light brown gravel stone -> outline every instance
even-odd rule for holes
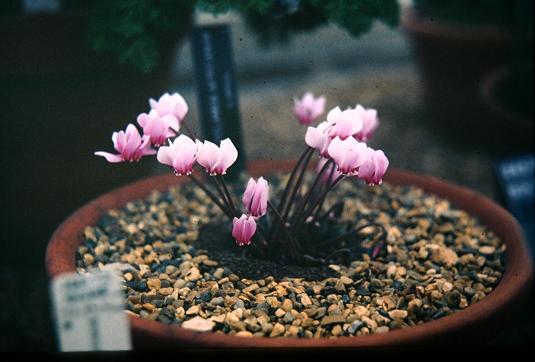
[[[239,331],[239,332],[235,334],[237,335],[235,336],[240,337],[252,338],[253,336],[253,334],[251,332],[247,331]]]
[[[193,318],[184,322],[181,326],[184,328],[193,330],[201,332],[211,331],[214,326],[214,322],[208,319],[205,319],[197,316]]]
[[[186,315],[193,315],[198,314],[200,310],[198,306],[194,305],[195,306],[191,306],[186,312]]]
[[[345,318],[341,315],[330,315],[332,316],[327,316],[323,317],[320,323],[322,326],[326,326],[332,324],[342,323],[345,322]]]
[[[432,260],[437,263],[444,264],[447,266],[452,266],[456,264],[458,260],[458,257],[455,251],[450,248],[444,247],[440,247],[432,252]]]
[[[332,328],[331,333],[333,336],[337,336],[341,335],[343,331],[342,332],[342,327],[338,324]]]
[[[490,255],[494,253],[496,249],[492,246],[483,246],[479,248],[479,253],[486,255]]]
[[[187,272],[185,276],[185,280],[190,281],[194,281],[198,280],[201,276],[198,268],[194,267],[187,271]]]
[[[285,331],[285,326],[279,323],[276,323],[273,327],[270,334],[270,337],[276,337],[282,335]]]
[[[403,319],[407,317],[408,313],[407,311],[403,310],[395,309],[397,310],[392,310],[388,312],[388,315],[393,319]]]
[[[161,288],[158,290],[158,294],[159,293],[163,295],[171,295],[173,293],[174,289],[172,287],[169,287],[165,288]]]
[[[293,303],[292,303],[291,299],[285,299],[282,304],[281,308],[285,311],[287,312],[291,311],[293,307]]]
[[[378,325],[376,321],[365,316],[364,315],[361,319],[367,326],[369,329],[374,330],[378,327]]]
[[[382,326],[378,327],[375,331],[375,333],[385,333],[389,331],[389,327],[387,326]]]

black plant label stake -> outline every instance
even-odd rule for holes
[[[191,34],[191,46],[194,64],[197,94],[200,113],[200,123],[202,136],[207,140],[217,144],[226,137],[230,138],[238,150],[239,156],[234,166],[228,170],[230,179],[235,180],[240,171],[245,170],[246,163],[243,145],[237,86],[234,69],[234,63],[231,40],[230,28],[228,24],[195,26]]]

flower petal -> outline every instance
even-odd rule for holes
[[[220,144],[221,161],[220,164],[223,168],[222,173],[225,173],[228,168],[233,164],[234,164],[238,157],[238,152],[236,148],[230,139],[226,138],[226,139],[222,140]]]
[[[111,163],[116,163],[123,162],[124,160],[121,155],[113,154],[107,152],[99,151],[94,153],[95,155],[105,157],[106,160]]]

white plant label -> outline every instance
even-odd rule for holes
[[[100,271],[83,275],[72,273],[61,275],[55,278],[52,283],[52,295],[57,335],[59,342],[60,351],[115,351],[131,349],[131,340],[129,322],[124,309],[124,297],[120,288],[121,284],[118,276],[111,271]]]

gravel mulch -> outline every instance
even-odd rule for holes
[[[127,312],[139,317],[202,331],[212,331],[246,337],[265,336],[273,337],[330,338],[388,332],[393,329],[409,327],[449,315],[481,300],[495,288],[504,273],[505,246],[497,237],[464,211],[452,208],[448,201],[426,194],[419,188],[396,186],[386,183],[378,187],[368,187],[360,182],[343,181],[325,204],[344,198],[346,202],[342,218],[363,225],[370,221],[382,224],[387,231],[386,247],[374,261],[369,257],[373,231],[365,228],[356,240],[347,240],[341,245],[352,250],[351,257],[344,262],[333,259],[323,266],[305,267],[255,259],[244,254],[243,249],[235,246],[230,234],[230,228],[217,208],[212,206],[201,191],[187,184],[164,193],[154,192],[145,199],[131,202],[122,209],[108,211],[95,226],[87,226],[84,232],[85,241],[78,249],[76,264],[80,274],[99,269],[117,269],[124,279],[125,305]],[[276,193],[279,176],[271,176],[272,192]]]

